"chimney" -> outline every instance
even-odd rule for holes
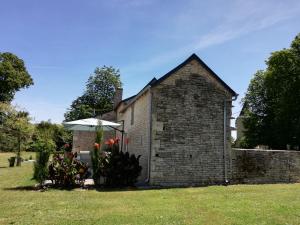
[[[123,89],[121,88],[116,88],[115,94],[114,97],[113,108],[115,109],[117,106],[122,100]]]

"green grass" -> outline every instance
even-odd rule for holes
[[[16,168],[2,168],[8,166],[7,158],[11,155],[7,153],[0,153],[0,224],[74,224],[184,224],[273,224],[300,224],[300,184],[251,185],[216,186],[196,188],[181,188],[154,190],[136,190],[108,191],[84,190],[78,189],[70,191],[64,190],[49,190],[45,192],[34,191],[27,187],[35,184],[31,179],[32,173],[32,163],[23,163],[21,167]]]

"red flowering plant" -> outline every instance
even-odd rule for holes
[[[91,153],[92,166],[93,170],[93,178],[95,185],[100,185],[100,174],[101,158],[102,146],[101,146],[103,134],[103,130],[101,126],[100,125],[96,127],[96,137],[93,150],[89,153]]]
[[[99,143],[94,143],[94,150],[100,150],[101,144]]]
[[[72,150],[72,144],[68,143],[65,143],[62,147],[61,149],[66,152],[71,152]]]
[[[55,153],[52,160],[49,165],[48,169],[49,173],[49,179],[52,180],[52,184],[57,187],[66,187],[68,188],[78,186],[82,186],[84,182],[84,180],[88,175],[88,165],[76,159],[76,153],[68,152],[69,153],[68,155],[59,153]]]

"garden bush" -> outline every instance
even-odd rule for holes
[[[34,165],[34,173],[33,178],[39,182],[42,186],[43,181],[47,180],[48,174],[48,163],[51,153],[55,150],[55,146],[54,142],[50,139],[44,138],[38,138],[35,143],[34,147],[37,153],[36,154],[36,161]]]
[[[113,187],[132,186],[136,183],[137,179],[141,172],[142,168],[139,164],[140,155],[136,157],[134,154],[130,154],[127,152],[120,151],[119,144],[119,139],[111,139],[106,142],[102,149],[96,147],[96,142],[93,155],[99,155],[98,161],[100,166],[99,167],[99,171],[95,174],[104,178],[104,185],[106,186]],[[94,153],[98,151],[98,154]],[[100,177],[97,178],[100,179]]]
[[[65,151],[64,154],[56,153],[54,154],[52,162],[49,165],[49,178],[55,186],[68,188],[83,185],[84,181],[84,180],[88,175],[88,168],[86,164],[76,159],[76,153],[74,154],[71,152]]]

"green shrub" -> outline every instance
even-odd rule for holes
[[[120,151],[119,147],[119,143],[118,139],[111,139],[106,142],[106,146],[102,150],[95,148],[93,153],[95,156],[98,151],[100,168],[95,175],[97,175],[99,180],[101,175],[104,179],[104,184],[111,187],[132,186],[136,183],[137,179],[141,172],[142,168],[139,164],[140,155],[136,157],[134,154],[129,154],[128,152],[124,152]]]
[[[40,139],[37,139],[34,145],[35,150],[37,151],[36,156],[36,161],[34,165],[34,173],[33,178],[39,182],[40,184],[44,183],[42,182],[47,179],[48,175],[48,162],[51,154],[55,149],[55,143],[50,139],[42,138],[38,138]]]

